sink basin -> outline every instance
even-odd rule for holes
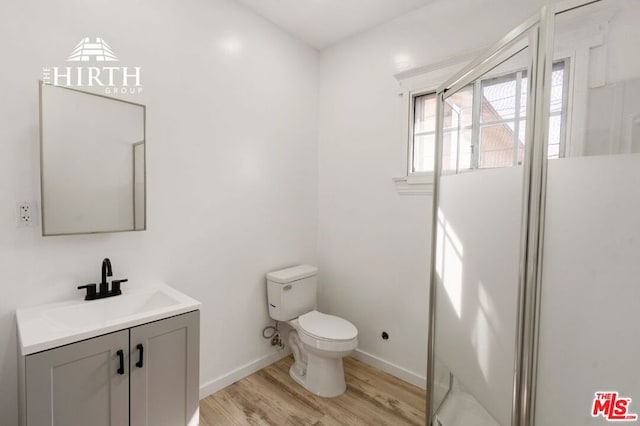
[[[76,304],[68,306],[54,307],[42,311],[42,316],[48,321],[52,321],[58,327],[73,329],[78,327],[80,322],[84,326],[98,326],[105,325],[112,321],[116,321],[121,318],[144,313],[158,309],[170,307],[181,302],[161,290],[129,294],[125,293],[123,298],[119,296],[80,304]]]
[[[81,298],[70,301],[16,310],[17,322],[22,354],[27,355],[77,341],[116,331],[199,309],[200,303],[193,299],[166,285],[149,286],[137,288],[133,284],[119,296],[91,301],[85,301]]]

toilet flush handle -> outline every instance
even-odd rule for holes
[[[283,291],[287,291],[292,289],[292,285],[289,284],[289,285],[284,286]]]

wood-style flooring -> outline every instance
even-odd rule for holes
[[[310,393],[291,379],[288,371],[293,361],[293,357],[287,357],[200,401],[200,426],[229,425],[354,425],[425,425],[425,391],[350,357],[344,358],[344,363],[347,391],[337,398],[320,398]]]

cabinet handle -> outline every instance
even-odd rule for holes
[[[117,355],[119,358],[119,367],[117,371],[118,374],[123,375],[124,375],[125,371],[124,370],[124,354],[123,350],[119,350],[117,351]]]
[[[144,349],[143,345],[138,343],[136,347],[139,353],[139,358],[138,362],[135,363],[136,367],[141,368],[143,367]]]

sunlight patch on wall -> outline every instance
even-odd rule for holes
[[[494,344],[496,339],[495,332],[492,328],[490,319],[491,313],[487,311],[486,307],[489,302],[489,297],[481,281],[478,284],[478,297],[479,303],[471,337],[471,341],[476,353],[478,364],[485,380],[488,384],[491,376],[490,373],[491,349]]]
[[[460,239],[451,225],[445,218],[443,212],[439,209],[438,216],[436,267],[436,271],[447,293],[449,299],[458,317],[461,318],[462,314],[462,297],[463,265],[462,261],[463,255],[463,246]]]

